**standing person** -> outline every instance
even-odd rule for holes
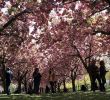
[[[10,95],[10,86],[12,78],[13,74],[12,76],[12,70],[11,72],[10,68],[6,68],[6,75],[5,73],[6,77],[6,91],[7,95]]]
[[[102,91],[101,86],[101,81],[98,67],[96,65],[96,60],[93,59],[90,66],[89,65],[89,70],[91,77],[91,90],[95,91],[96,89],[95,90],[96,85],[94,84],[96,84],[96,80],[97,80],[99,84],[99,88],[101,92]]]
[[[55,87],[56,89],[56,83],[55,76],[56,78],[55,73],[53,69],[53,68],[49,70],[49,81],[52,94],[53,93],[57,92],[56,91]]]
[[[42,77],[40,73],[39,74],[39,69],[37,68],[36,67],[34,73],[33,71],[34,84],[34,93],[39,94],[39,89],[41,78]]]
[[[100,74],[102,86],[102,91],[105,91],[105,86],[106,80],[105,76],[107,71],[106,70],[104,61],[102,61],[104,60],[100,61]]]

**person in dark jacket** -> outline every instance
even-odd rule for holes
[[[107,71],[106,70],[104,61],[102,61],[104,60],[100,61],[100,74],[102,86],[102,90],[105,91],[105,86],[106,80],[105,76]]]
[[[35,68],[35,70],[33,74],[34,82],[34,92],[35,94],[39,94],[39,89],[41,78],[42,77],[40,73],[39,74],[39,69],[37,68]]]
[[[95,91],[96,90],[95,87],[96,79],[98,81],[99,85],[100,92],[101,90],[102,92],[101,85],[101,80],[99,70],[97,66],[96,65],[96,61],[97,60],[93,59],[90,66],[89,65],[89,70],[91,77],[91,90]]]
[[[11,72],[10,68],[6,68],[6,75],[5,73],[6,79],[6,91],[7,95],[10,95],[10,86],[13,75],[12,74],[12,70]]]

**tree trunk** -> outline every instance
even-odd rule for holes
[[[58,92],[61,92],[60,88],[61,84],[59,82],[58,84]]]
[[[75,84],[75,80],[72,76],[71,81],[72,79],[72,91],[75,92],[76,91]]]
[[[64,78],[63,80],[63,84],[64,88],[63,91],[66,92],[67,92],[66,84],[66,80]]]
[[[71,70],[71,75],[72,87],[72,91],[75,92],[76,90],[75,85],[76,73],[75,71],[73,76],[73,71],[75,70]]]
[[[27,93],[27,82],[26,75],[24,81],[25,92]]]
[[[18,70],[17,75],[18,73],[17,78],[17,83],[18,87],[17,88],[16,93],[21,93],[21,85],[22,83],[20,70]]]
[[[80,89],[79,79],[78,81],[77,88],[78,92]]]
[[[19,70],[18,71],[17,79],[18,83],[18,87],[16,92],[19,93],[21,93],[21,88],[22,82],[24,79],[24,84],[26,92],[27,92],[27,85],[26,76],[28,71],[20,73],[22,72]]]
[[[22,81],[20,80],[18,80],[18,85],[16,93],[17,91],[17,93],[21,93],[21,87]]]

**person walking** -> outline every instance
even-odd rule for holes
[[[6,94],[9,95],[10,95],[10,86],[13,75],[12,74],[12,70],[11,72],[10,68],[6,68],[6,75],[5,73],[6,79]]]
[[[100,75],[102,86],[102,91],[105,91],[105,86],[106,80],[105,76],[107,71],[106,70],[104,61],[102,61],[104,60],[100,61]]]
[[[33,73],[34,85],[34,92],[35,94],[39,94],[39,89],[41,78],[42,77],[40,73],[38,68],[35,68],[34,72]]]

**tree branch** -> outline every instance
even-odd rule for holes
[[[110,35],[110,32],[100,31],[95,31],[95,29],[93,35],[95,35],[99,33],[106,35]]]
[[[110,7],[110,0],[105,0],[109,5]]]
[[[77,1],[79,0],[64,0],[62,1],[64,5],[67,4],[69,4]]]
[[[3,25],[0,29],[0,33],[2,32],[12,23],[20,16],[21,16],[25,13],[30,13],[30,10],[28,9],[26,9],[17,14],[13,16],[12,15],[12,19],[11,17],[8,22]],[[1,35],[2,34],[0,34],[0,35]]]
[[[76,48],[76,50],[78,54],[78,56],[86,69],[87,69],[87,65],[83,59],[81,55],[79,50],[78,49],[74,44],[73,46],[75,50]]]

